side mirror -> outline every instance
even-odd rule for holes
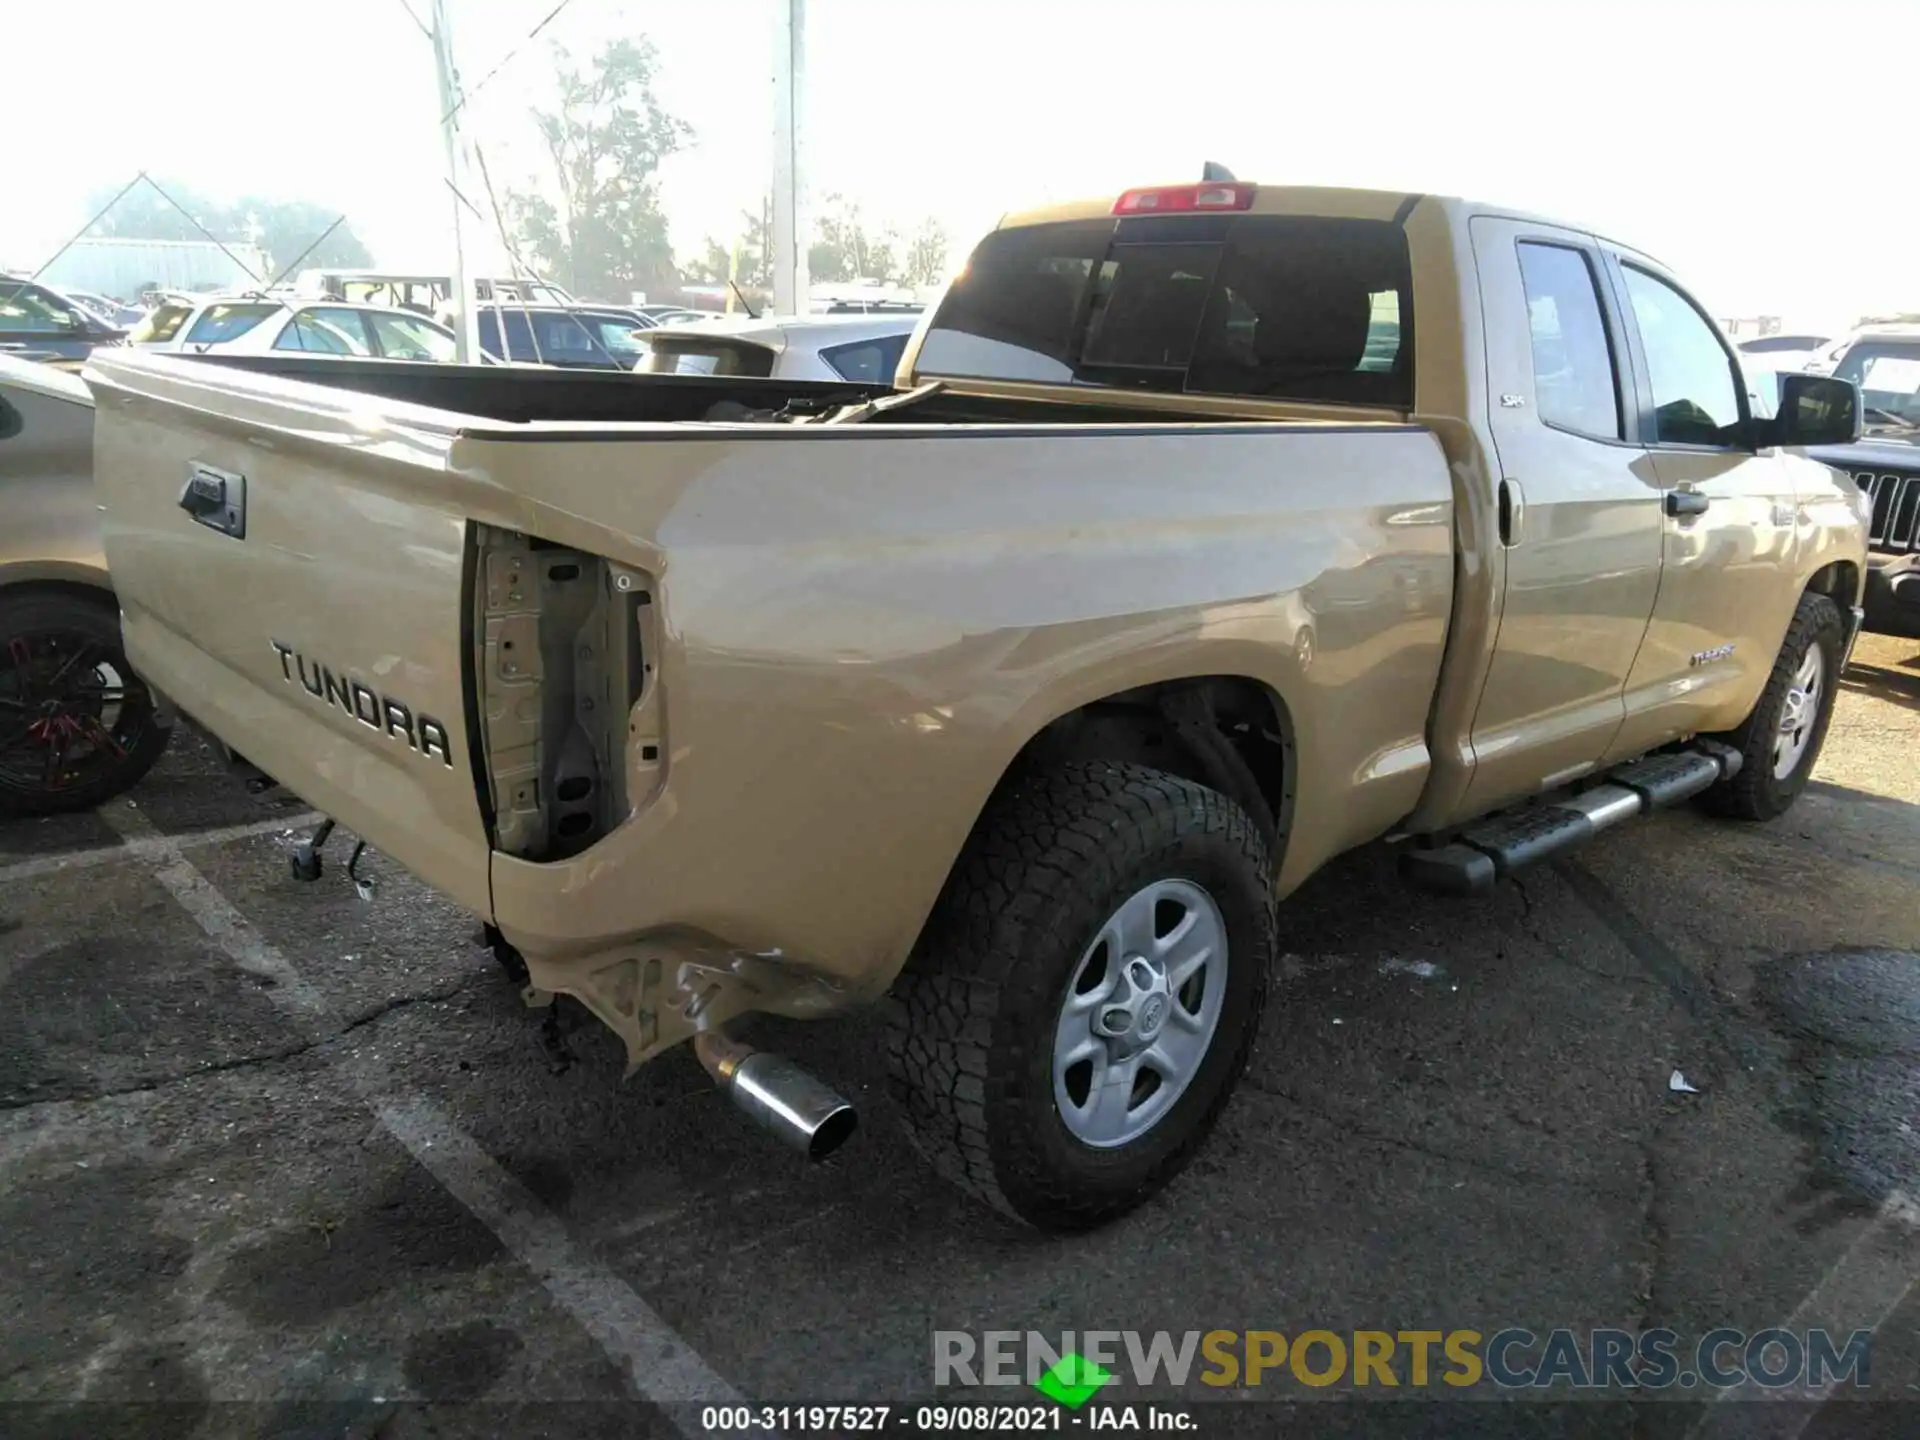
[[[1767,425],[1766,443],[1773,445],[1795,447],[1855,443],[1862,434],[1862,397],[1857,383],[1828,376],[1799,373],[1781,375],[1778,412]]]

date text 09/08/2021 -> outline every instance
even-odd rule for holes
[[[1197,1422],[1188,1410],[1177,1406],[1120,1404],[1093,1407],[1078,1415],[1054,1404],[943,1404],[910,1406],[852,1404],[848,1405],[748,1405],[703,1407],[700,1428],[709,1433],[828,1433],[906,1431],[917,1433],[996,1433],[1057,1431],[1068,1429],[1179,1432],[1197,1430]]]

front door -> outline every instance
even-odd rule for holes
[[[1631,351],[1646,400],[1642,413],[1643,436],[1662,489],[1664,566],[1658,602],[1626,689],[1626,719],[1608,755],[1621,760],[1685,734],[1731,729],[1747,715],[1764,687],[1798,599],[1791,581],[1798,526],[1793,466],[1779,451],[1750,448],[1751,418],[1744,375],[1717,326],[1672,279],[1638,256],[1608,256],[1628,316]]]
[[[1601,254],[1588,236],[1512,220],[1477,217],[1470,223],[1484,315],[1490,419],[1499,467],[1505,587],[1495,651],[1473,726],[1475,768],[1465,804],[1477,812],[1593,770],[1611,746],[1623,720],[1623,690],[1653,612],[1662,569],[1662,486],[1635,431],[1622,322]]]

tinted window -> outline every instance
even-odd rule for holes
[[[1575,249],[1536,243],[1522,243],[1517,247],[1528,308],[1537,409],[1542,422],[1585,435],[1617,439],[1623,436],[1615,367],[1594,276],[1586,256]]]
[[[365,312],[363,318],[371,330],[381,353],[388,358],[413,361],[448,363],[455,359],[456,347],[453,337],[421,318],[406,314]]]
[[[1410,265],[1404,232],[1391,222],[1313,217],[1246,217],[1233,221],[1186,387],[1189,391],[1409,408],[1413,402],[1413,319]]]
[[[1176,371],[1168,388],[1179,388],[1193,353],[1223,247],[1217,243],[1116,244],[1100,265],[1081,349],[1082,370],[1094,373],[1110,367]]]
[[[610,363],[611,359],[597,339],[592,324],[587,318],[567,313],[534,312],[533,320],[544,357],[550,361],[563,360],[579,363]]]
[[[1656,412],[1658,442],[1721,446],[1732,442],[1741,420],[1740,393],[1743,386],[1736,383],[1733,363],[1712,324],[1676,289],[1648,273],[1628,265],[1624,270],[1629,296],[1646,355]]]
[[[218,344],[231,341],[254,329],[264,319],[279,312],[283,308],[276,304],[237,303],[212,305],[206,308],[187,331],[184,344]]]
[[[315,307],[300,312],[281,334],[275,344],[275,350],[290,350],[339,355],[367,356],[372,353],[362,328],[360,312],[328,307]]]
[[[635,337],[638,331],[650,327],[637,320],[621,316],[604,315],[590,317],[588,322],[601,346],[605,349],[625,368],[633,368],[646,354],[644,341]]]
[[[1111,220],[1033,226],[997,231],[982,241],[948,291],[922,348],[918,366],[928,373],[977,376],[1067,384],[1075,378],[1068,360],[1076,339],[1081,306],[1093,269],[1105,258],[1116,228]]]
[[[906,334],[822,348],[821,356],[835,373],[848,380],[860,383],[891,384],[908,339]]]
[[[39,286],[17,283],[10,285],[0,282],[0,330],[23,333],[61,333],[70,331],[80,325],[80,317],[73,308]]]
[[[1391,222],[1308,217],[1198,216],[1047,224],[997,232],[981,244],[943,301],[917,362],[923,373],[1406,407],[1412,403],[1411,283],[1405,236]]]

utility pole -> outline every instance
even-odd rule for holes
[[[479,354],[478,321],[472,289],[467,278],[462,231],[460,148],[457,110],[461,99],[445,0],[431,0],[431,35],[434,51],[449,196],[453,226],[452,305],[456,344],[456,360],[462,364],[476,363]]]
[[[774,90],[775,94],[772,233],[774,309],[775,314],[803,314],[807,309],[810,290],[804,147],[805,0],[776,0],[776,24]]]

